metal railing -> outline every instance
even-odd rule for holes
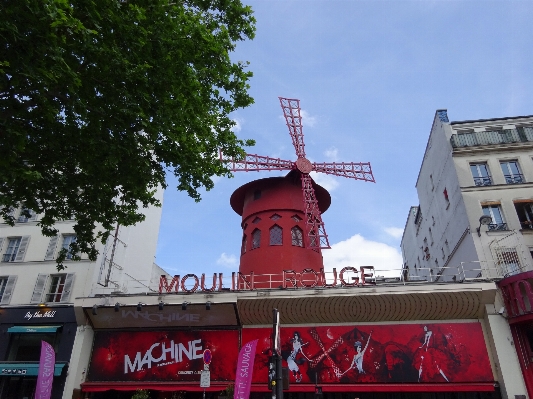
[[[489,186],[493,184],[492,182],[492,178],[489,176],[485,177],[474,177],[474,182],[476,186]]]
[[[505,181],[506,179],[506,184],[520,184],[525,182],[524,178],[522,174],[516,174],[514,175],[504,175]]]
[[[533,142],[533,127],[522,127],[515,129],[511,129],[491,131],[474,132],[453,134],[450,140],[453,148],[488,145],[503,144],[523,142]]]
[[[507,223],[492,223],[488,225],[488,230],[491,231],[506,231],[508,230]]]

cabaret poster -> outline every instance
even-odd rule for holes
[[[124,332],[109,331],[96,333],[89,372],[89,380],[94,381],[168,381],[199,382],[201,374],[204,368],[209,369],[212,381],[234,381],[239,349],[238,344],[239,332],[235,330],[218,331],[184,331]]]
[[[283,360],[283,367],[288,367],[290,384],[315,383],[318,377],[318,383],[453,383],[486,382],[494,381],[483,334],[480,323],[370,325],[318,327],[304,326],[281,328],[281,353]],[[271,328],[251,328],[242,330],[242,341],[258,340],[253,378],[253,383],[264,383],[268,381],[269,360],[272,353],[270,341]]]

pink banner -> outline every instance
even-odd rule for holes
[[[239,353],[235,382],[234,393],[234,399],[248,399],[250,395],[250,390],[252,379],[257,344],[258,340],[256,339],[245,344],[241,349]]]
[[[39,368],[36,388],[35,399],[50,399],[55,367],[55,352],[53,347],[45,341],[41,341],[41,350]]]

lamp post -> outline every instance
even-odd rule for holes
[[[488,225],[492,223],[492,219],[491,216],[487,215],[482,215],[479,220],[480,224],[477,228],[476,230],[478,234],[478,237],[481,237],[480,229],[482,225]]]

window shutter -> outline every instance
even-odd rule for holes
[[[46,252],[44,260],[46,261],[48,260],[52,260],[55,258],[55,254],[57,243],[59,238],[59,234],[50,239],[49,245]]]
[[[42,301],[43,292],[48,278],[48,274],[39,274],[35,285],[31,300],[31,303],[41,303]]]
[[[0,305],[7,305],[11,302],[10,301],[14,288],[17,279],[17,275],[12,275],[14,276],[9,276],[7,282],[4,292],[3,296],[0,299]]]
[[[3,247],[3,243],[5,239],[4,238],[0,238],[0,253],[2,253]]]
[[[60,301],[61,302],[67,302],[69,301],[71,292],[73,285],[75,274],[76,273],[68,273],[66,276],[65,283],[62,295]]]
[[[15,262],[23,262],[30,239],[30,236],[25,236],[21,237],[21,242],[19,248],[19,249],[15,258]]]

